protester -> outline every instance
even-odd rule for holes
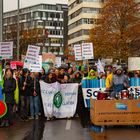
[[[57,78],[59,78],[57,80],[61,83],[64,78],[65,72],[65,70],[62,66],[59,71],[59,74]]]
[[[42,66],[42,71],[43,72],[39,73],[39,78],[44,81],[46,77],[45,70]]]
[[[8,66],[5,72],[4,83],[4,90],[6,97],[6,103],[8,107],[8,111],[6,115],[4,116],[2,121],[1,126],[8,126],[13,123],[13,111],[14,113],[17,105],[20,112],[20,117],[23,121],[27,121],[29,117],[29,119],[39,119],[39,113],[43,114],[43,106],[40,88],[40,82],[44,81],[45,83],[52,84],[59,81],[58,85],[62,84],[77,83],[78,85],[78,98],[76,112],[75,116],[77,116],[78,115],[81,121],[81,126],[85,127],[89,126],[90,122],[90,112],[89,108],[86,108],[85,105],[82,89],[82,80],[87,79],[84,81],[92,82],[91,80],[96,81],[96,80],[100,82],[105,81],[104,79],[106,79],[106,91],[107,91],[112,94],[109,94],[113,99],[117,97],[117,94],[123,90],[128,88],[129,86],[128,76],[124,74],[122,67],[114,65],[115,66],[110,66],[105,69],[105,73],[101,72],[97,75],[96,69],[91,69],[89,72],[89,68],[86,66],[81,66],[76,68],[76,65],[69,65],[68,67],[64,67],[56,68],[53,67],[49,69],[47,74],[46,75],[45,70],[43,67],[41,73],[35,73],[31,72],[31,73],[26,69],[18,70],[14,70],[14,77],[13,79],[13,74],[11,70]],[[139,78],[139,74],[138,72],[134,72],[132,77]],[[53,119],[53,116],[49,116],[47,120]],[[61,93],[56,96],[59,98]],[[20,99],[18,102],[18,98]],[[99,80],[102,79],[104,80]]]
[[[112,91],[112,85],[113,73],[112,68],[111,68],[107,70],[107,74],[106,83],[106,90],[108,91]]]
[[[64,78],[61,82],[63,84],[71,83],[70,82],[70,77],[67,73],[66,75],[65,73]]]
[[[93,79],[97,79],[97,77],[95,71],[91,69],[87,77],[87,79],[92,80]]]
[[[16,107],[16,102],[14,96],[14,92],[16,88],[16,81],[13,77],[13,71],[9,68],[7,68],[5,72],[4,80],[3,89],[3,93],[5,93],[5,100],[7,107],[7,112],[5,116],[3,118],[1,125],[1,127],[8,127],[8,126],[13,124],[13,118]]]
[[[39,115],[39,109],[40,111],[39,106],[40,108],[39,104],[39,100],[40,88],[39,78],[38,80],[37,73],[35,76],[35,73],[30,73],[30,77],[31,77],[29,86],[30,90],[29,93],[30,91],[30,113],[31,117],[30,115],[29,119],[38,119],[39,118],[38,113]]]
[[[21,119],[26,121],[27,119],[28,121],[29,111],[29,95],[30,97],[29,86],[30,82],[29,71],[27,69],[23,69],[22,72],[22,74],[19,80],[19,84],[20,96],[20,111]]]
[[[53,73],[49,72],[46,76],[45,80],[43,80],[47,83],[52,83],[56,82],[56,75]]]
[[[125,74],[124,76],[123,70],[121,66],[119,66],[116,68],[116,72],[115,73],[117,74],[113,75],[112,84],[113,92],[111,93],[111,97],[114,98],[116,98],[117,94],[123,90],[128,88],[129,87],[129,83],[128,78]]]

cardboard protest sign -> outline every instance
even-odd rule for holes
[[[13,57],[13,42],[0,42],[0,60],[5,59],[12,59]]]
[[[128,69],[129,71],[140,70],[140,57],[129,57],[128,60]]]
[[[80,44],[75,44],[74,47],[75,59],[76,61],[81,60],[82,60],[82,49]]]
[[[94,58],[93,49],[93,44],[91,43],[82,43],[82,56],[83,60],[93,59]]]
[[[33,64],[36,64],[37,62],[40,50],[40,47],[31,45],[30,46],[29,44],[28,49],[26,54],[25,63]]]
[[[56,57],[55,62],[55,66],[60,67],[62,63],[62,61],[61,57]]]

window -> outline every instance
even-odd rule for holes
[[[89,30],[83,29],[85,30],[81,30],[77,32],[70,35],[69,34],[69,39],[71,39],[84,35],[89,35]]]
[[[100,8],[89,8],[83,7],[85,8],[81,8],[72,14],[70,16],[69,14],[69,18],[68,16],[69,20],[74,18],[83,13],[97,13],[97,15],[100,11]]]
[[[61,5],[57,5],[57,6],[56,10],[61,11],[62,9]]]
[[[54,13],[51,13],[50,16],[52,18],[54,18]]]
[[[74,28],[82,24],[92,24],[96,23],[96,20],[98,19],[88,18],[90,19],[86,18],[83,18],[85,19],[81,19],[77,21],[70,25],[69,24],[69,28],[68,26],[69,30]]]
[[[56,13],[56,18],[60,18],[60,14],[58,13]]]

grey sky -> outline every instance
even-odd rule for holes
[[[25,7],[38,4],[42,3],[46,3],[53,4],[60,3],[63,4],[61,3],[66,4],[68,3],[68,0],[20,0],[20,7]],[[9,11],[17,9],[17,0],[3,0],[4,2],[4,11]]]

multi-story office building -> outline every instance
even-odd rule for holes
[[[42,46],[44,52],[52,52],[57,55],[63,55],[64,50],[64,46],[66,46],[67,42],[67,36],[68,28],[67,30],[68,18],[68,8],[67,4],[58,4],[54,3],[56,4],[40,4],[24,8],[21,8],[19,13],[20,31],[20,44],[27,45],[26,43],[30,41],[31,44],[36,45]],[[3,34],[4,40],[6,41],[15,40],[15,45],[16,43],[17,23],[17,10],[13,10],[15,11],[11,11],[4,13]],[[26,42],[25,44],[22,42]]]
[[[68,18],[68,44],[69,46],[73,46],[75,44],[85,42],[85,40],[87,40],[89,36],[89,30],[94,27],[94,22],[96,25],[97,18],[98,20],[98,15],[102,6],[103,0],[69,0],[68,7],[69,7]]]

